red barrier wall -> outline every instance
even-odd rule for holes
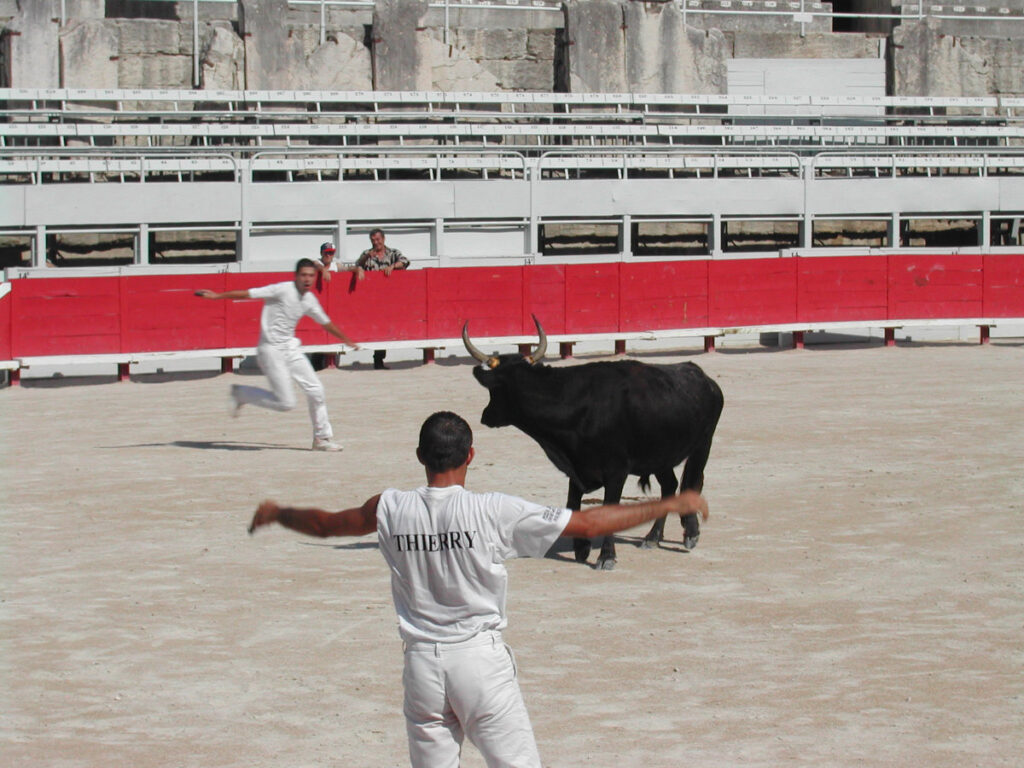
[[[1024,317],[1024,254],[899,255],[883,256],[811,257],[432,269],[368,274],[359,282],[347,273],[336,273],[319,296],[326,311],[352,339],[376,341],[457,338],[466,319],[475,337],[532,335],[534,312],[550,335],[611,334],[650,330],[852,321]],[[217,291],[249,288],[292,278],[288,273],[225,274],[16,279],[9,295],[0,300],[0,359],[36,356],[235,348],[256,345],[261,301],[203,301],[192,294],[201,287]],[[307,317],[300,324],[298,334],[306,344],[330,343],[334,339]]]
[[[8,360],[12,359],[11,339],[11,309],[13,301],[9,292],[6,296],[0,297],[0,360]]]

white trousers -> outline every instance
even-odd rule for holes
[[[257,357],[260,368],[268,380],[272,391],[250,386],[238,386],[233,389],[237,402],[279,411],[292,410],[296,405],[296,399],[291,379],[296,382],[306,396],[315,439],[331,439],[333,435],[327,411],[324,389],[307,357],[302,353],[300,344],[295,339],[293,344],[278,346],[267,344],[259,344]]]
[[[403,678],[405,694],[404,707],[412,768],[458,768],[464,735],[479,749],[489,768],[542,768],[532,729],[517,681],[514,659],[498,631],[488,631],[460,643],[406,643]]]

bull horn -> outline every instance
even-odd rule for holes
[[[467,350],[473,358],[482,363],[488,361],[489,357],[479,350],[470,340],[468,333],[468,320],[464,324],[462,332],[462,340]]]
[[[547,346],[547,340],[546,335],[539,321],[535,315],[531,315],[535,323],[538,332],[539,340],[537,347],[531,353],[528,358],[531,363],[537,363],[544,357]]]

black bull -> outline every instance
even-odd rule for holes
[[[604,504],[619,503],[627,476],[638,475],[642,489],[647,490],[652,475],[657,479],[663,497],[676,493],[675,467],[686,461],[678,490],[702,490],[703,474],[724,401],[720,387],[695,364],[651,365],[633,361],[601,362],[555,369],[539,363],[546,349],[546,337],[535,317],[540,343],[531,354],[484,355],[470,341],[467,322],[462,331],[467,350],[482,363],[472,371],[491,396],[480,420],[488,427],[515,426],[538,442],[554,465],[569,477],[568,508],[580,510],[583,494],[604,487]],[[692,550],[699,538],[699,520],[694,513],[683,518],[684,546]],[[602,543],[597,568],[611,569],[615,562],[614,536],[607,536]],[[663,538],[664,518],[657,520],[642,542],[644,547],[656,546]],[[573,540],[576,561],[586,562],[591,546],[588,540]]]

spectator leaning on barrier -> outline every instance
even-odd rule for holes
[[[397,249],[385,246],[385,234],[380,228],[372,230],[369,234],[371,248],[363,251],[356,263],[354,269],[357,279],[363,279],[365,271],[381,271],[388,275],[395,270],[403,270],[408,268],[409,260]],[[374,350],[374,368],[379,370],[388,368],[384,363],[387,350]]]
[[[338,263],[334,261],[336,252],[335,245],[331,242],[324,242],[320,247],[320,258],[314,262],[318,272],[316,283],[316,289],[318,293],[322,292],[324,283],[331,281],[331,272],[335,272],[339,271]]]

